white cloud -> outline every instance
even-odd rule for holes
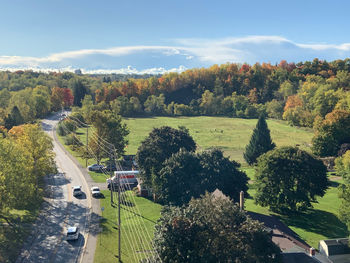
[[[0,56],[0,69],[23,69],[44,70],[51,69],[56,71],[60,70],[78,68],[85,69],[85,72],[126,72],[140,74],[152,72],[157,73],[162,73],[172,71],[178,72],[187,68],[208,66],[215,63],[218,64],[229,62],[246,62],[250,63],[261,62],[278,62],[283,59],[296,62],[307,60],[311,60],[316,57],[327,60],[342,59],[346,57],[350,57],[350,43],[338,44],[340,45],[319,43],[312,44],[304,43],[297,43],[280,36],[247,36],[245,37],[234,37],[218,39],[177,39],[173,40],[173,45],[161,46],[162,45],[147,46],[143,45],[135,46],[114,47],[103,49],[86,49],[56,53],[43,57]],[[133,65],[129,67],[126,65]]]
[[[172,72],[176,72],[180,73],[188,69],[185,66],[181,65],[179,67],[175,68],[166,69],[162,67],[156,68],[150,68],[139,70],[129,65],[125,68],[115,69],[98,69],[92,70],[88,69],[80,68],[83,74],[142,74],[162,74]],[[78,68],[69,67],[59,68],[61,69],[53,68],[30,67],[2,67],[1,70],[14,72],[20,70],[32,70],[38,72],[42,72],[46,73],[53,72],[73,72]]]

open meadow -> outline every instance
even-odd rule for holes
[[[213,117],[201,116],[199,117],[164,117],[142,118],[124,118],[124,121],[127,125],[130,131],[128,138],[129,144],[126,150],[126,154],[135,154],[140,144],[153,128],[167,125],[173,127],[184,126],[189,129],[191,135],[197,144],[197,150],[201,151],[209,148],[216,147],[222,149],[226,156],[230,156],[231,159],[242,163],[244,162],[243,155],[245,147],[248,143],[253,130],[257,124],[257,119],[245,119],[222,117]],[[305,150],[310,150],[310,145],[313,134],[312,129],[293,127],[289,126],[285,121],[268,119],[267,123],[271,133],[271,137],[277,146],[284,146],[289,145],[293,146],[298,145]]]

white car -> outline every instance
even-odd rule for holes
[[[68,241],[73,240],[77,240],[79,237],[79,228],[75,226],[70,226],[72,227],[68,227],[66,236],[66,240]]]
[[[74,186],[73,189],[73,196],[78,196],[82,195],[82,193],[81,186]]]
[[[91,171],[103,171],[101,170],[105,167],[103,165],[97,164],[93,164],[89,166],[88,165],[88,170]]]
[[[101,194],[99,187],[95,186],[94,185],[91,189],[91,193],[93,197],[99,197]]]

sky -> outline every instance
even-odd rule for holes
[[[39,71],[60,71],[80,69],[85,73],[162,73],[172,71],[179,72],[191,68],[208,67],[214,64],[233,63],[278,63],[282,60],[295,63],[316,58],[329,61],[350,57],[350,21],[349,17],[350,1],[344,0],[302,0],[285,1],[281,0],[251,0],[247,1],[227,0],[161,0],[116,0],[112,1],[68,0],[0,0],[0,70],[32,69]]]

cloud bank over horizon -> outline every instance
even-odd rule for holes
[[[296,43],[286,38],[278,36],[248,36],[239,38],[209,39],[173,39],[171,45],[160,45],[148,46],[144,45],[116,47],[101,49],[85,49],[56,53],[43,57],[8,56],[0,55],[0,70],[24,70],[29,69],[37,71],[73,71],[80,68],[83,73],[96,73],[151,74],[161,74],[167,72],[181,72],[190,68],[207,67],[214,64],[233,63],[246,63],[253,64],[257,62],[264,62],[274,64],[284,60],[291,62],[309,61],[315,58],[330,61],[350,57],[350,43],[335,44],[313,43]]]

